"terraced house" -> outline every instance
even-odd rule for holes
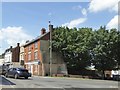
[[[4,64],[8,66],[9,67],[19,67],[20,66],[19,59],[20,47],[18,42],[17,45],[17,46],[13,48],[11,45],[10,48],[6,49],[4,53],[5,54],[4,59]]]
[[[50,48],[49,50],[50,44],[50,31],[46,32],[46,29],[42,28],[41,30],[41,34],[40,36],[36,38],[31,41],[28,41],[24,46],[24,57],[25,67],[34,75],[46,76],[50,74]],[[66,64],[65,64],[63,59],[62,56],[61,54],[60,56],[60,54],[56,52],[52,52],[52,59],[51,70],[51,74],[62,74],[67,75],[67,71]],[[53,28],[53,25],[50,25],[48,26]]]
[[[24,48],[22,44],[20,47],[20,53],[19,57],[20,67],[24,67]]]

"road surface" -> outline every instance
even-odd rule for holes
[[[116,81],[99,80],[86,79],[74,78],[60,78],[46,77],[42,77],[34,76],[28,79],[22,79],[24,78],[18,79],[10,78],[6,78],[3,76],[1,76],[0,79],[2,82],[0,84],[2,88],[12,88],[14,90],[13,88],[48,88],[50,90],[51,87],[51,90],[67,90],[65,89],[72,90],[77,90],[77,89],[74,88],[78,88],[78,90],[86,90],[90,90],[90,88],[92,88],[91,90],[95,89],[93,90],[95,90],[99,89],[97,90],[104,90],[101,88],[105,88],[105,90],[118,90],[118,82]]]

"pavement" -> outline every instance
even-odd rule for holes
[[[32,90],[36,89],[41,90],[118,90],[118,82],[116,81],[99,80],[86,79],[76,78],[61,78],[51,77],[47,77],[33,76],[28,79],[20,78],[21,79],[7,78],[3,77],[5,76],[0,76],[0,88],[3,90],[17,90],[22,89],[22,90],[26,89],[28,90],[32,89]]]

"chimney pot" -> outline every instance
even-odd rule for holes
[[[44,28],[42,28],[41,31],[41,35],[42,35],[46,33],[46,29]]]
[[[10,49],[12,49],[12,46],[10,46]]]
[[[19,44],[21,43],[17,43],[17,46],[21,45]]]

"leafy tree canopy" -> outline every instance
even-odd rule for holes
[[[120,50],[120,32],[115,29],[107,30],[106,31],[105,25],[103,28],[101,25],[100,29],[96,30],[94,30],[91,28],[78,28],[80,29],[74,28],[70,29],[67,27],[59,27],[55,28],[52,34],[52,42],[53,50],[61,53],[63,56],[68,68],[74,68],[77,70],[81,69],[85,69],[86,66],[90,66],[91,64],[91,63],[96,66],[94,67],[98,70],[110,70],[118,68],[120,68],[120,54],[119,56]]]

